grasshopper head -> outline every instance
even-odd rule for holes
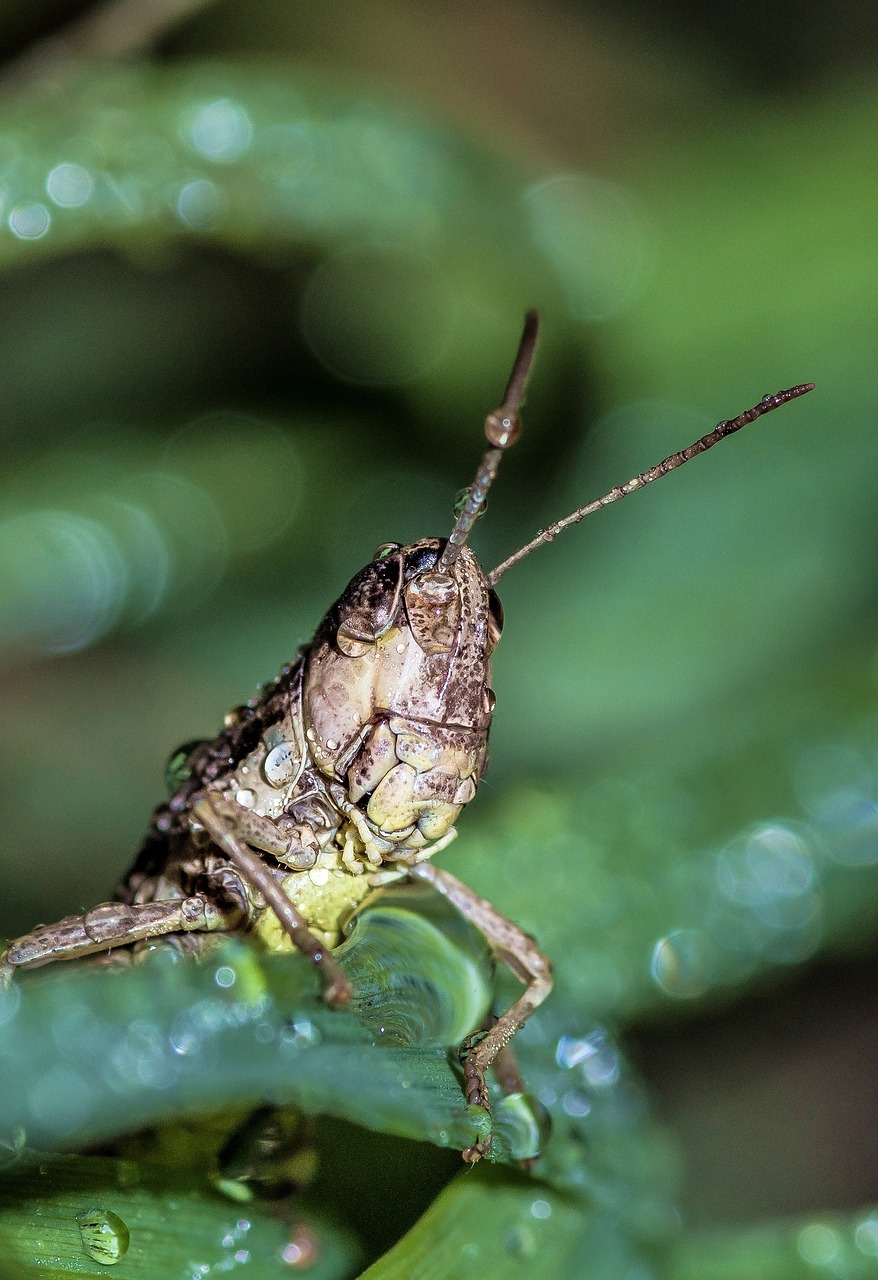
[[[538,313],[529,310],[503,400],[485,421],[486,451],[457,511],[449,538],[425,538],[406,546],[387,543],[352,581],[323,621],[308,655],[304,679],[304,719],[312,757],[323,774],[341,785],[344,800],[337,801],[356,829],[369,860],[411,861],[426,844],[450,838],[455,819],[487,768],[487,740],[494,707],[489,658],[502,630],[502,611],[492,587],[508,569],[570,525],[662,477],[762,415],[813,389],[809,382],[772,395],[646,471],[553,523],[485,576],[466,541],[480,515],[503,454],[521,434],[520,410],[535,352],[539,326]]]
[[[447,540],[429,537],[406,546],[391,543],[379,548],[375,559],[354,577],[322,623],[307,659],[304,689],[304,717],[311,754],[323,773],[343,783],[351,800],[360,807],[380,838],[392,841],[397,852],[415,849],[445,836],[487,767],[487,739],[494,708],[489,659],[502,629],[502,610],[473,553],[465,546],[446,570],[439,562]]]

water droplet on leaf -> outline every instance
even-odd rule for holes
[[[76,1219],[84,1251],[93,1260],[104,1265],[116,1264],[127,1252],[130,1242],[130,1234],[128,1228],[122,1219],[111,1211],[98,1208],[91,1208],[77,1214]]]

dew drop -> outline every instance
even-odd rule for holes
[[[587,1085],[597,1088],[604,1088],[617,1084],[621,1073],[621,1065],[618,1053],[604,1028],[597,1028],[590,1035],[580,1038],[563,1035],[556,1046],[556,1063],[568,1069],[578,1069]]]
[[[562,1097],[562,1107],[566,1114],[572,1118],[582,1118],[588,1115],[592,1108],[588,1098],[581,1092],[577,1090],[567,1090]]]
[[[177,196],[176,211],[180,221],[192,229],[199,230],[209,228],[222,220],[226,213],[228,201],[224,190],[209,179],[200,178],[187,182],[181,187]]]
[[[457,519],[466,509],[470,499],[471,493],[471,489],[469,487],[459,490],[454,500],[452,507],[452,514]],[[484,499],[480,505],[476,518],[482,518],[485,514],[487,510],[487,499]]]
[[[91,1208],[77,1213],[76,1218],[84,1251],[93,1260],[104,1265],[116,1264],[127,1252],[130,1242],[130,1234],[128,1228],[122,1219],[111,1211],[98,1208]]]
[[[698,929],[679,929],[671,932],[656,943],[651,958],[650,971],[654,982],[667,994],[676,999],[691,999],[701,995],[708,990],[713,977],[714,961],[713,947],[710,938]]]
[[[267,781],[274,786],[281,786],[292,780],[295,774],[297,763],[292,744],[288,742],[281,742],[268,753],[263,765],[263,771]]]
[[[303,1048],[319,1044],[321,1040],[321,1034],[318,1028],[306,1017],[299,1017],[281,1030],[281,1038],[284,1043]]]
[[[242,807],[251,808],[255,806],[257,798],[255,792],[248,788],[241,788],[236,793],[235,799]]]
[[[229,98],[221,98],[214,101],[200,103],[180,130],[184,137],[205,159],[222,164],[232,163],[240,158],[251,146],[253,135],[253,126],[249,115],[242,105]]]

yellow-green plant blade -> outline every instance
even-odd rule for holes
[[[362,1280],[459,1280],[476,1275],[490,1276],[494,1280],[551,1280],[566,1275],[570,1258],[577,1251],[589,1214],[581,1202],[527,1178],[489,1166],[459,1175],[397,1246],[362,1274]]]
[[[301,1256],[302,1247],[313,1247],[313,1262],[307,1273],[314,1280],[331,1280],[350,1275],[357,1253],[355,1244],[344,1232],[309,1213],[300,1214],[296,1232],[265,1204],[235,1204],[212,1189],[204,1176],[188,1170],[150,1163],[92,1157],[47,1155],[0,1174],[0,1275],[6,1280],[29,1277],[112,1276],[117,1280],[199,1280],[204,1276],[240,1270],[253,1280],[290,1275],[289,1261]]]

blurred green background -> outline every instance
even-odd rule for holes
[[[869,948],[878,914],[878,746],[874,641],[878,484],[876,325],[878,321],[878,17],[861,4],[533,3],[236,3],[105,9],[35,1],[3,6],[0,120],[0,813],[0,934],[10,935],[106,898],[135,850],[174,745],[216,731],[224,712],[277,672],[378,543],[448,530],[453,496],[473,475],[484,416],[503,388],[525,306],[540,306],[545,332],[520,444],[508,458],[474,543],[488,568],[544,525],[780,388],[813,379],[818,389],[652,489],[543,548],[501,584],[508,626],[496,658],[491,774],[444,862],[540,937],[588,1014],[619,1023],[683,1143],[689,1174],[682,1202],[693,1222],[741,1222],[877,1200],[874,960]]]

